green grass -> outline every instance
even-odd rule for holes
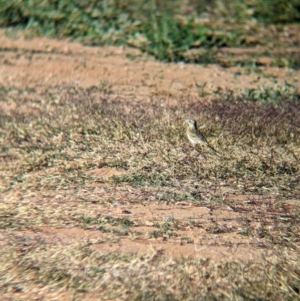
[[[39,291],[40,299],[71,300],[299,300],[300,277],[299,242],[300,213],[287,205],[285,201],[297,203],[300,197],[300,107],[298,87],[288,84],[232,91],[219,89],[211,92],[205,85],[196,83],[200,97],[209,97],[209,103],[189,95],[166,96],[164,111],[155,95],[150,105],[128,97],[115,97],[110,83],[102,80],[98,86],[87,89],[75,87],[52,87],[48,90],[22,89],[0,86],[0,104],[9,109],[0,111],[0,286],[6,299],[34,299]],[[299,27],[299,0],[279,1],[216,1],[143,1],[139,0],[121,1],[10,1],[0,0],[0,24],[9,35],[21,29],[26,37],[41,36],[69,38],[91,45],[123,45],[135,47],[165,62],[180,61],[203,64],[218,63],[225,67],[240,65],[261,76],[273,77],[259,69],[260,57],[272,57],[271,66],[299,69],[298,52],[286,53],[285,48],[299,46],[289,30]],[[232,257],[223,261],[188,257],[170,258],[154,247],[159,241],[179,248],[187,244],[192,247],[207,246],[206,237],[212,246],[219,245],[232,250]],[[197,152],[187,143],[182,120],[188,115],[197,119],[209,141],[222,155],[218,159],[206,149]],[[252,47],[258,45],[267,49],[241,58],[234,54],[220,56],[223,47]],[[152,247],[148,254],[111,252],[101,253],[102,248],[116,247],[121,251],[141,241]],[[246,245],[250,251],[263,250],[261,258],[245,261],[234,259],[239,245]],[[200,207],[209,210],[209,219],[177,217],[177,206],[183,206],[181,213],[192,212]],[[216,211],[221,208],[236,214],[236,219],[218,219]],[[97,172],[105,168],[125,172],[108,178],[98,176]],[[170,213],[165,217],[150,210],[153,205],[159,206],[159,213],[168,208]],[[221,237],[231,234],[239,237],[239,244]],[[235,191],[228,196],[222,192],[221,186]],[[86,236],[67,236],[73,229]],[[168,97],[172,97],[172,106],[168,106]],[[144,218],[145,212],[150,212],[151,218]]]
[[[274,47],[274,42],[279,45],[294,46],[295,42],[290,39],[290,43],[285,37],[284,25],[299,22],[300,18],[299,0],[265,1],[261,0],[249,1],[229,1],[225,0],[207,1],[166,1],[154,0],[148,1],[136,0],[124,1],[120,0],[90,1],[76,1],[72,0],[54,1],[14,1],[2,0],[0,12],[0,27],[18,27],[25,28],[28,36],[44,35],[50,37],[69,37],[91,45],[127,45],[135,47],[163,61],[180,61],[202,63],[217,63],[219,58],[211,55],[211,50],[226,47],[264,45]],[[300,64],[298,60],[288,63],[294,67]],[[264,39],[260,36],[264,31]],[[188,52],[192,50],[193,56]],[[202,49],[207,49],[204,54]],[[253,19],[259,21],[254,23]]]

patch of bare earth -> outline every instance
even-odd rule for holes
[[[126,95],[136,98],[148,97],[153,94],[161,98],[168,95],[174,95],[198,92],[196,84],[206,84],[212,88],[235,89],[253,88],[259,85],[273,85],[272,78],[265,77],[260,74],[248,74],[241,68],[234,67],[225,69],[215,65],[205,67],[197,65],[173,64],[163,64],[143,55],[137,50],[121,47],[84,47],[80,44],[43,38],[28,40],[19,39],[15,40],[7,38],[2,34],[0,40],[2,51],[1,55],[2,67],[0,71],[0,83],[7,86],[36,88],[40,86],[73,85],[84,87],[103,85],[103,89],[107,89],[117,95]],[[281,85],[286,81],[300,85],[299,71],[292,71],[286,68],[268,67],[269,63],[262,62],[261,70],[267,75],[272,75]],[[225,53],[231,53],[236,57],[250,57],[255,52],[264,50],[255,48],[251,51],[240,49],[220,51],[220,57]],[[127,56],[134,57],[133,61],[128,59]]]
[[[42,38],[12,40],[2,34],[0,38],[0,83],[5,100],[0,99],[0,108],[7,118],[18,118],[24,127],[17,128],[13,123],[0,133],[3,137],[0,157],[1,167],[0,237],[1,285],[8,300],[75,300],[101,300],[101,289],[107,291],[106,300],[129,298],[144,285],[137,287],[126,278],[138,279],[138,273],[145,283],[155,267],[169,271],[183,258],[209,261],[200,263],[212,272],[219,262],[250,262],[257,266],[290,258],[297,258],[300,237],[298,192],[293,194],[292,190],[298,178],[296,172],[299,161],[299,150],[296,143],[299,132],[291,130],[289,147],[268,148],[273,138],[260,142],[259,148],[244,147],[240,141],[236,149],[230,145],[246,134],[230,128],[216,128],[219,133],[214,135],[213,125],[205,129],[211,143],[222,148],[223,158],[217,159],[206,150],[200,154],[189,146],[182,129],[182,117],[191,112],[197,117],[211,99],[200,96],[199,85],[215,93],[218,89],[241,90],[261,85],[272,86],[274,77],[280,85],[286,81],[300,85],[300,72],[282,68],[260,67],[260,74],[248,73],[237,67],[225,69],[214,65],[207,66],[159,63],[133,49],[106,47],[85,47],[79,44]],[[259,171],[279,164],[280,160],[293,163],[281,167],[289,175],[280,182],[280,186],[263,184],[256,178],[255,169],[262,161]],[[216,170],[234,169],[234,163],[238,172],[245,164],[245,170],[233,179],[221,179],[211,174]],[[194,264],[181,266],[183,272],[192,275],[188,289],[192,291],[199,279]],[[181,291],[172,290],[162,279],[162,286],[180,299],[185,299]],[[215,290],[222,296],[229,284],[221,281]],[[258,137],[261,127],[254,128],[247,142]],[[269,126],[275,129],[285,115],[281,115]],[[207,114],[206,118],[217,124],[219,117]],[[132,287],[121,296],[118,289],[128,286]],[[120,281],[114,294],[111,286],[113,281]],[[89,277],[101,277],[101,282],[85,280]],[[284,289],[297,291],[288,283],[283,283]],[[217,276],[212,273],[205,277],[217,282]],[[85,100],[90,114],[83,118],[80,114],[85,114]],[[109,107],[117,102],[119,107],[112,113]],[[159,258],[167,258],[163,264],[153,263]],[[170,272],[165,272],[169,279],[178,279]],[[118,263],[112,254],[117,254],[122,262]],[[103,113],[96,118],[94,113],[103,109]],[[158,111],[164,114],[163,119],[157,119]],[[72,98],[76,99],[76,111],[72,106]],[[92,98],[101,100],[101,104],[91,102]],[[195,298],[210,293],[201,291]],[[245,185],[243,180],[247,178],[252,183]],[[109,263],[102,256],[111,256]],[[60,115],[60,110],[65,110],[65,115]],[[165,130],[169,137],[161,134]],[[238,53],[244,50],[233,50]]]

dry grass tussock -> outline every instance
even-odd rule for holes
[[[299,299],[300,273],[298,250],[300,218],[298,210],[289,210],[284,200],[300,198],[300,134],[300,101],[285,101],[263,104],[259,102],[246,102],[232,94],[226,98],[220,93],[218,99],[208,102],[192,96],[168,97],[161,99],[157,96],[142,101],[106,95],[96,87],[88,89],[57,87],[40,90],[21,90],[13,89],[0,91],[0,133],[1,161],[0,170],[1,182],[0,229],[5,238],[0,251],[0,285],[8,298],[19,292],[27,293],[43,289],[44,294],[67,293],[63,299],[82,300],[96,298],[142,300],[267,300]],[[122,188],[135,194],[130,203],[175,202],[183,201],[213,209],[219,204],[229,206],[236,212],[244,212],[259,223],[259,228],[253,228],[247,218],[240,222],[243,227],[239,234],[260,239],[256,246],[270,250],[270,255],[257,262],[215,262],[211,260],[191,258],[170,259],[156,252],[146,255],[97,254],[90,241],[69,245],[63,242],[50,243],[39,239],[22,237],[15,231],[35,230],[39,226],[66,227],[85,227],[99,223],[93,213],[95,206],[107,206],[123,196]],[[204,148],[199,154],[188,143],[184,132],[183,117],[193,117],[198,121],[209,141],[222,155],[219,159]],[[123,231],[117,235],[128,235],[129,228],[136,222],[129,219],[101,219],[102,231],[107,223],[113,226],[122,224]],[[239,201],[235,198],[223,199],[221,191],[222,186],[233,189],[236,195],[246,196],[254,193],[257,197]],[[99,177],[91,170],[113,168],[121,173],[109,178]],[[188,225],[179,223],[167,225],[174,233]],[[222,227],[206,227],[207,233],[222,233]],[[97,194],[98,187],[103,187],[105,194]],[[71,203],[71,197],[76,197],[77,203]],[[194,222],[193,227],[202,227]]]

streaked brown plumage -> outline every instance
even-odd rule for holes
[[[188,123],[187,132],[187,136],[189,140],[192,144],[195,147],[197,144],[204,145],[211,149],[214,153],[218,154],[218,153],[208,142],[204,135],[198,129],[196,121],[192,119],[186,119],[184,120]]]

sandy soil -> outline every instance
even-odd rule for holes
[[[121,47],[85,47],[79,44],[43,38],[28,40],[20,38],[16,40],[10,39],[0,33],[0,44],[2,49],[0,60],[2,67],[0,71],[0,83],[7,86],[26,87],[65,85],[77,85],[81,87],[88,87],[105,83],[110,86],[111,92],[121,95],[130,95],[138,98],[150,96],[154,94],[159,96],[182,93],[197,93],[196,83],[200,85],[205,83],[213,88],[236,89],[253,88],[259,85],[271,85],[275,82],[258,74],[248,74],[238,67],[226,69],[216,65],[202,66],[182,63],[174,64],[166,64],[158,62],[142,54],[138,50]],[[265,74],[271,74],[282,85],[284,81],[300,84],[299,71],[293,71],[283,68],[268,67],[269,61],[261,59],[261,63],[265,66],[261,68]],[[251,56],[251,51],[245,51],[241,49],[227,49],[226,54],[230,51],[236,56],[244,57],[245,53]],[[127,57],[134,57],[133,61]],[[260,52],[262,49],[253,49]]]

